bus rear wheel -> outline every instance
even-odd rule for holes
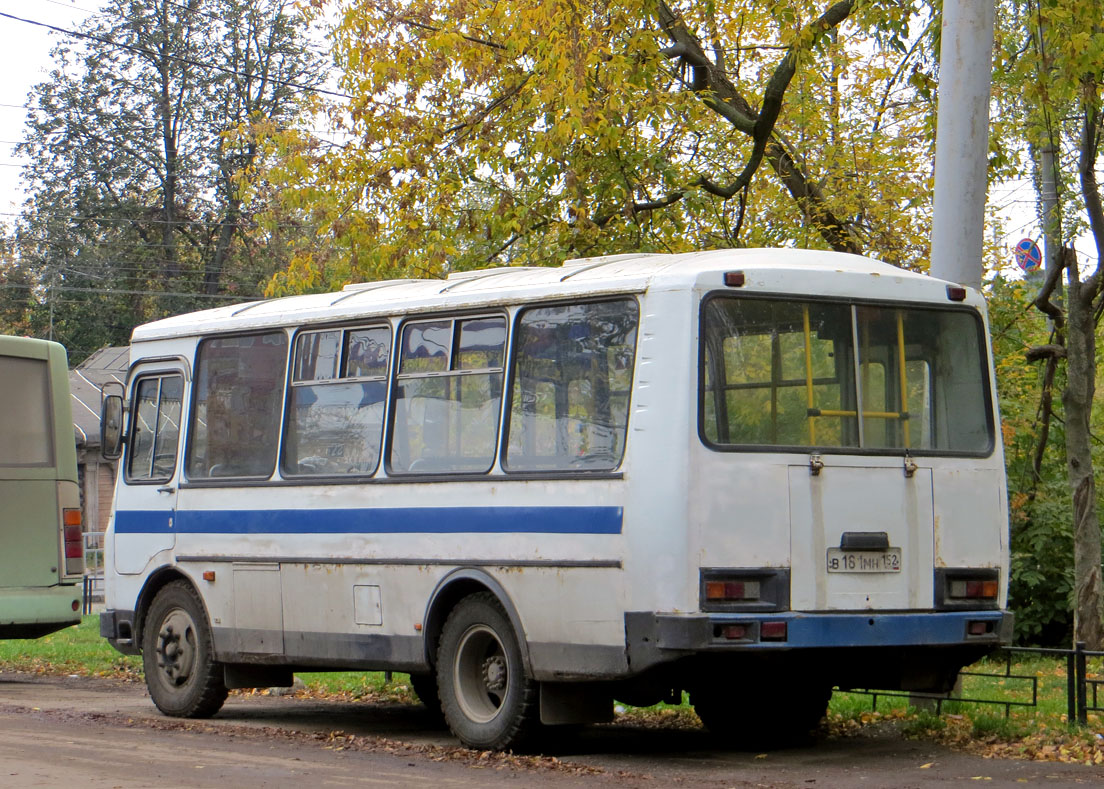
[[[437,681],[443,714],[451,731],[468,747],[486,749],[508,749],[521,744],[539,727],[538,684],[525,675],[519,641],[499,601],[491,593],[478,593],[463,599],[451,612],[442,630],[437,659]]]
[[[214,661],[212,637],[202,601],[191,585],[184,581],[174,581],[162,588],[153,599],[146,617],[142,640],[143,664],[147,687],[156,706],[164,714],[175,717],[197,718],[210,717],[221,708],[228,694],[221,665]]]
[[[800,744],[810,739],[810,735],[824,716],[831,696],[831,687],[817,683],[801,684],[788,690],[778,690],[782,685],[778,683],[766,683],[764,687],[769,689],[756,691],[745,688],[738,690],[712,688],[692,693],[690,701],[703,724],[710,732],[732,747],[754,749],[769,748]]]

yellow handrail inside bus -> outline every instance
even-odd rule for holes
[[[807,399],[807,406],[810,414],[808,420],[810,445],[815,447],[816,441],[814,407],[814,398],[811,353],[811,335],[808,305],[803,305],[804,350],[805,358]]]
[[[839,410],[811,408],[809,411],[809,416],[814,417],[820,416],[831,417],[855,417],[858,413],[854,410]],[[865,418],[896,419],[907,420],[908,415],[897,412],[869,411],[864,410],[861,415]]]
[[[816,440],[815,421],[816,417],[858,417],[860,412],[856,410],[820,409],[815,407],[811,351],[811,330],[808,306],[803,304],[803,322],[807,410],[810,444],[815,446]],[[886,411],[861,411],[862,418],[881,419],[895,419],[901,422],[905,448],[911,445],[909,417],[907,409],[907,389],[908,385],[903,323],[903,312],[899,310],[896,312],[897,324],[897,346],[900,392],[900,410],[896,412]],[[867,391],[869,368],[868,336],[864,333],[863,338],[862,368],[863,397]]]
[[[903,310],[897,310],[897,324],[898,358],[900,385],[900,410],[903,414],[907,414],[907,377],[903,324]],[[910,425],[908,419],[902,416],[902,422],[904,446],[909,447],[911,443],[910,438]]]

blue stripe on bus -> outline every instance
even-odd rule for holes
[[[620,507],[565,506],[561,507],[450,507],[274,510],[183,510],[174,512],[171,524],[168,511],[121,510],[115,513],[115,533],[285,534],[396,533],[522,533],[621,534],[624,509]]]

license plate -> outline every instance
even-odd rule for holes
[[[856,573],[896,573],[901,571],[901,550],[897,548],[891,548],[881,551],[846,551],[839,548],[829,548],[827,554],[827,572]]]

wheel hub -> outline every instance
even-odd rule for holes
[[[457,644],[453,666],[453,679],[456,700],[465,718],[477,723],[487,723],[495,719],[501,710],[509,691],[511,680],[508,660],[501,641],[494,629],[484,623],[477,623],[468,628]]]
[[[171,685],[181,685],[186,683],[191,676],[195,658],[196,649],[194,627],[190,617],[182,611],[175,611],[168,615],[163,622],[158,634],[157,647],[157,664]]]
[[[483,677],[486,688],[489,692],[496,693],[501,693],[506,687],[507,669],[505,661],[502,656],[491,656],[484,661],[483,668]]]

